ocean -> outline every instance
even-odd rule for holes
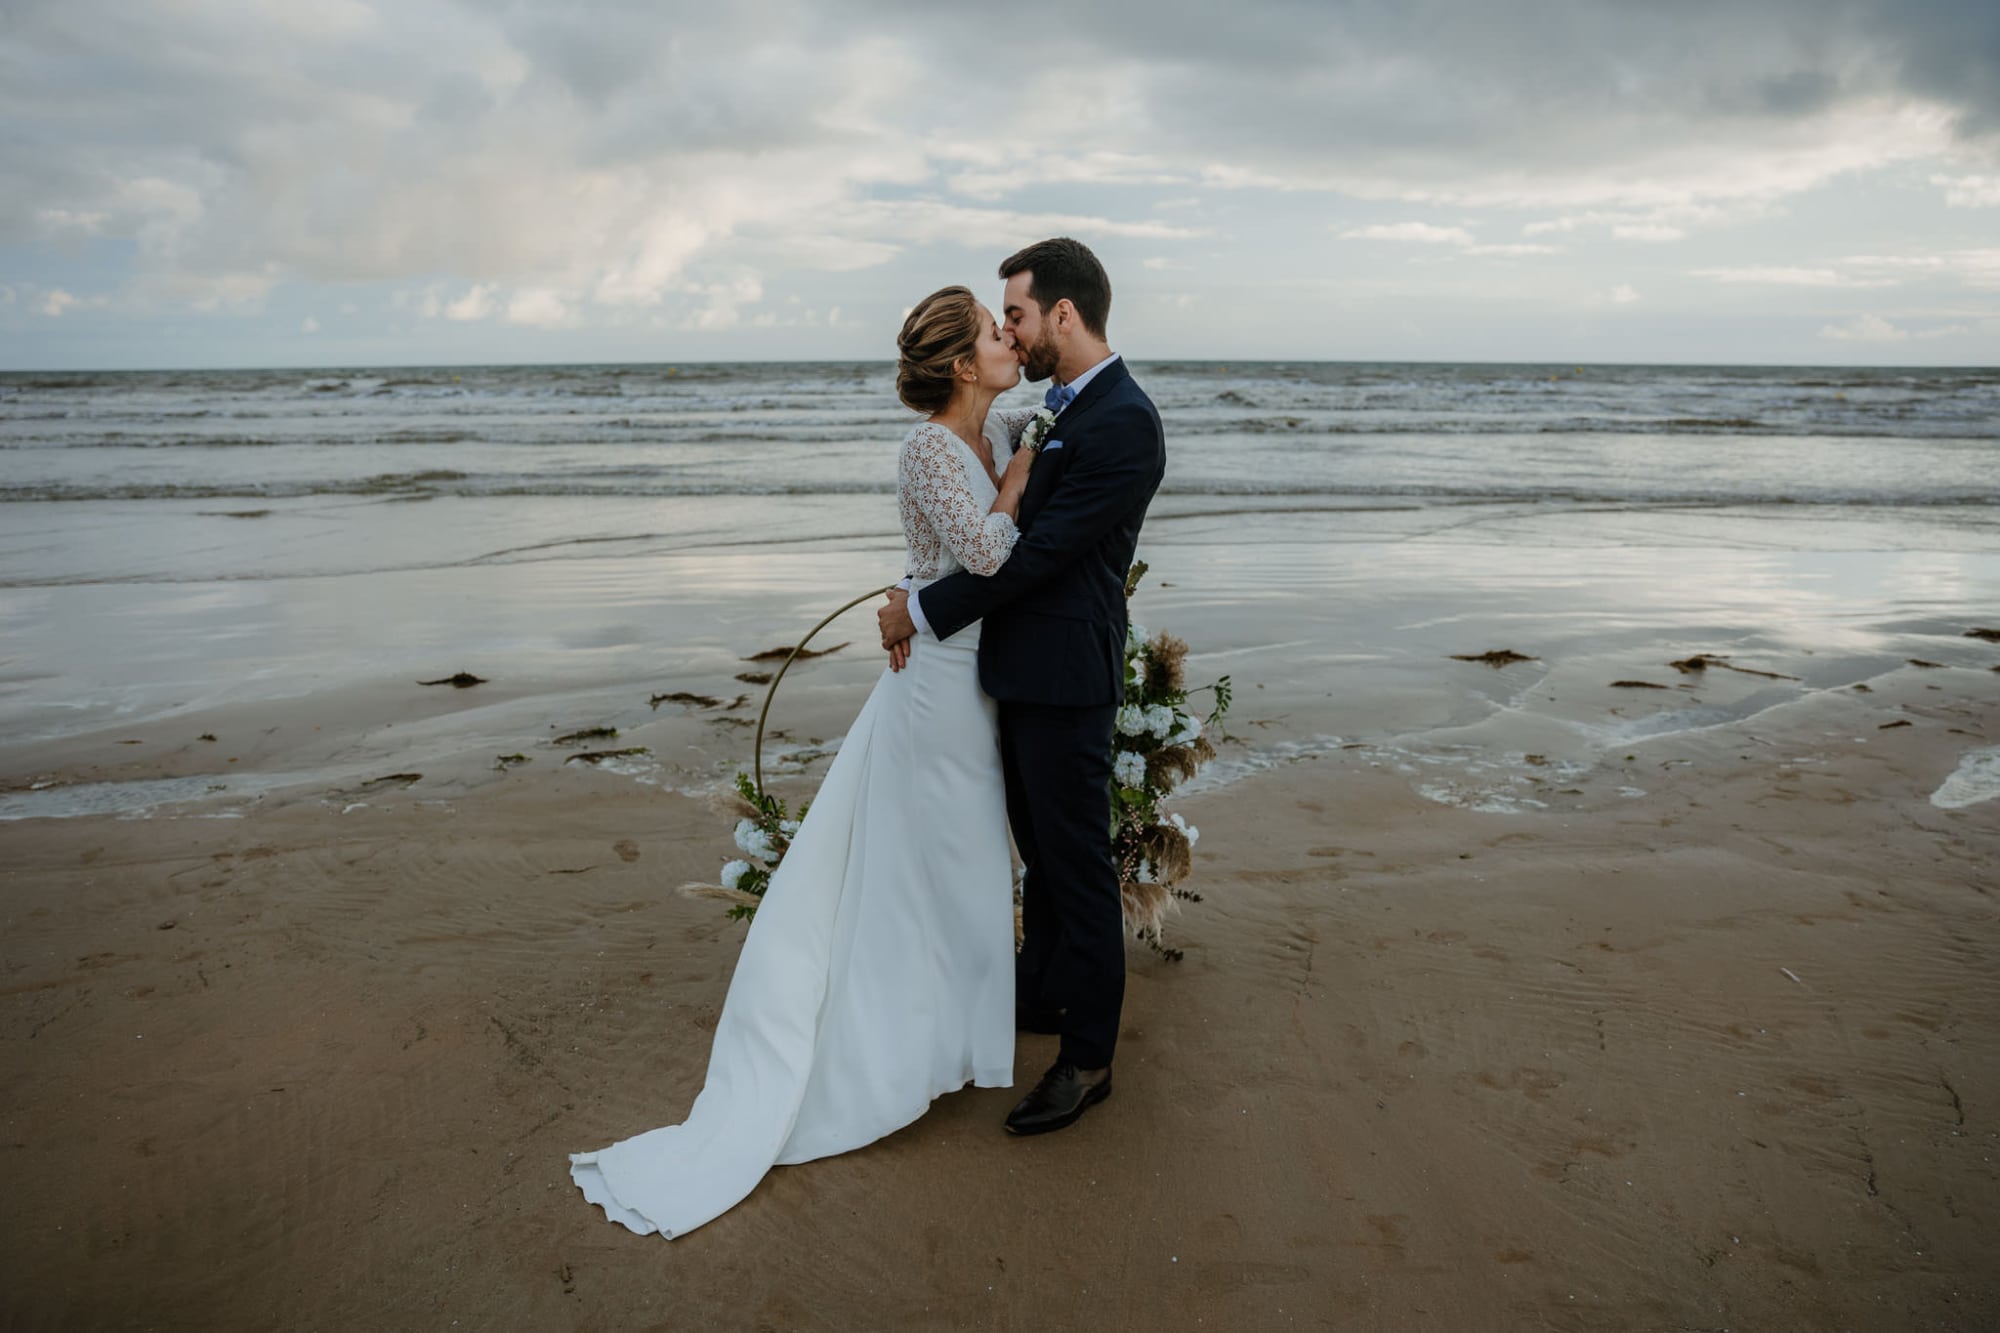
[[[653,725],[648,692],[734,696],[746,655],[791,641],[831,609],[900,574],[895,450],[914,417],[894,400],[890,364],[779,363],[0,374],[0,746],[23,778],[63,771],[74,744],[221,731],[224,718],[293,701],[318,709],[309,726],[272,714],[270,732],[294,747],[253,762],[289,774],[426,766],[520,747],[522,717],[545,726]],[[2000,624],[2000,370],[1638,366],[1135,362],[1168,430],[1170,464],[1139,549],[1154,568],[1133,614],[1195,642],[1194,670],[1235,674],[1245,706],[1261,710],[1238,771],[1355,742],[1560,753],[1560,742],[1459,734],[1496,714],[1515,724],[1553,709],[1584,755],[1877,678],[1918,657],[1986,675],[1993,650],[1965,630]],[[818,737],[834,736],[881,668],[859,611],[836,632],[856,645],[786,686]],[[1786,677],[1711,684],[1697,709],[1668,690],[1643,709],[1605,683],[1695,652],[1736,653]],[[740,767],[748,741],[716,720],[660,781],[701,785]],[[1450,659],[1503,646],[1536,656],[1563,692]],[[414,685],[463,668],[497,682],[449,701]]]
[[[895,448],[912,417],[894,398],[890,365],[778,363],[0,375],[0,501],[294,500],[311,497],[756,496],[892,493]],[[1512,500],[1558,503],[1919,506],[2000,504],[2000,370],[1169,362],[1133,365],[1167,422],[1172,459],[1163,494],[1451,504]],[[1032,401],[1025,386],[1004,402]]]

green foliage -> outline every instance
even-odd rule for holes
[[[1210,733],[1213,740],[1228,739],[1224,721],[1233,701],[1233,690],[1231,677],[1225,674],[1209,685],[1189,691],[1190,695],[1206,692],[1213,692],[1214,705],[1205,722],[1205,727]]]
[[[761,900],[779,863],[789,849],[791,837],[803,819],[807,808],[802,804],[797,821],[791,818],[783,801],[770,793],[760,792],[749,774],[738,772],[735,784],[736,792],[755,814],[739,819],[735,835],[738,847],[747,858],[724,864],[723,885]],[[757,905],[738,902],[730,907],[728,917],[734,920],[753,918]]]

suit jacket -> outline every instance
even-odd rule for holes
[[[1098,372],[1058,417],[1034,466],[1020,506],[1020,535],[1006,562],[988,578],[961,571],[928,586],[919,594],[925,619],[941,640],[982,620],[979,660],[981,687],[995,700],[1079,707],[1122,703],[1127,615],[1124,585],[1147,508],[1165,472],[1164,434],[1158,412],[1119,358]]]

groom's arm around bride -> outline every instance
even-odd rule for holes
[[[990,697],[1075,706],[1116,702],[1122,691],[1126,613],[1124,586],[1147,506],[1165,470],[1164,436],[1157,410],[1104,340],[1101,314],[1093,330],[1066,295],[1053,298],[1033,269],[1019,268],[1008,277],[1005,315],[1030,379],[1054,378],[1067,385],[1084,379],[1075,397],[1059,413],[1021,502],[1019,539],[1006,562],[991,576],[957,573],[923,589],[911,613],[898,593],[879,615],[886,649],[922,628],[942,640],[983,619],[981,679]],[[1003,264],[1003,272],[1044,248],[1065,244],[1046,241]]]

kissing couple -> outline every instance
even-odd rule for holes
[[[850,1151],[914,1122],[936,1097],[967,1086],[1011,1087],[1016,1029],[1061,1036],[1058,1058],[1004,1122],[1016,1136],[1062,1129],[1108,1096],[1124,988],[1124,929],[1110,815],[1114,719],[1123,696],[1127,618],[1124,584],[1146,511],[1165,471],[1160,415],[1107,341],[1111,283],[1094,253],[1073,238],[1031,244],[1002,263],[1002,320],[960,285],[936,291],[910,310],[898,339],[897,395],[922,418],[903,440],[896,465],[907,574],[878,615],[889,662],[843,742],[754,915],[715,1031],[705,1084],[685,1120],[570,1159],[572,1179],[609,1218],[640,1234],[683,1235],[745,1199],[770,1168]],[[1053,381],[1042,410],[994,411],[991,404],[1023,378]],[[1010,833],[1025,869],[1017,950]]]

